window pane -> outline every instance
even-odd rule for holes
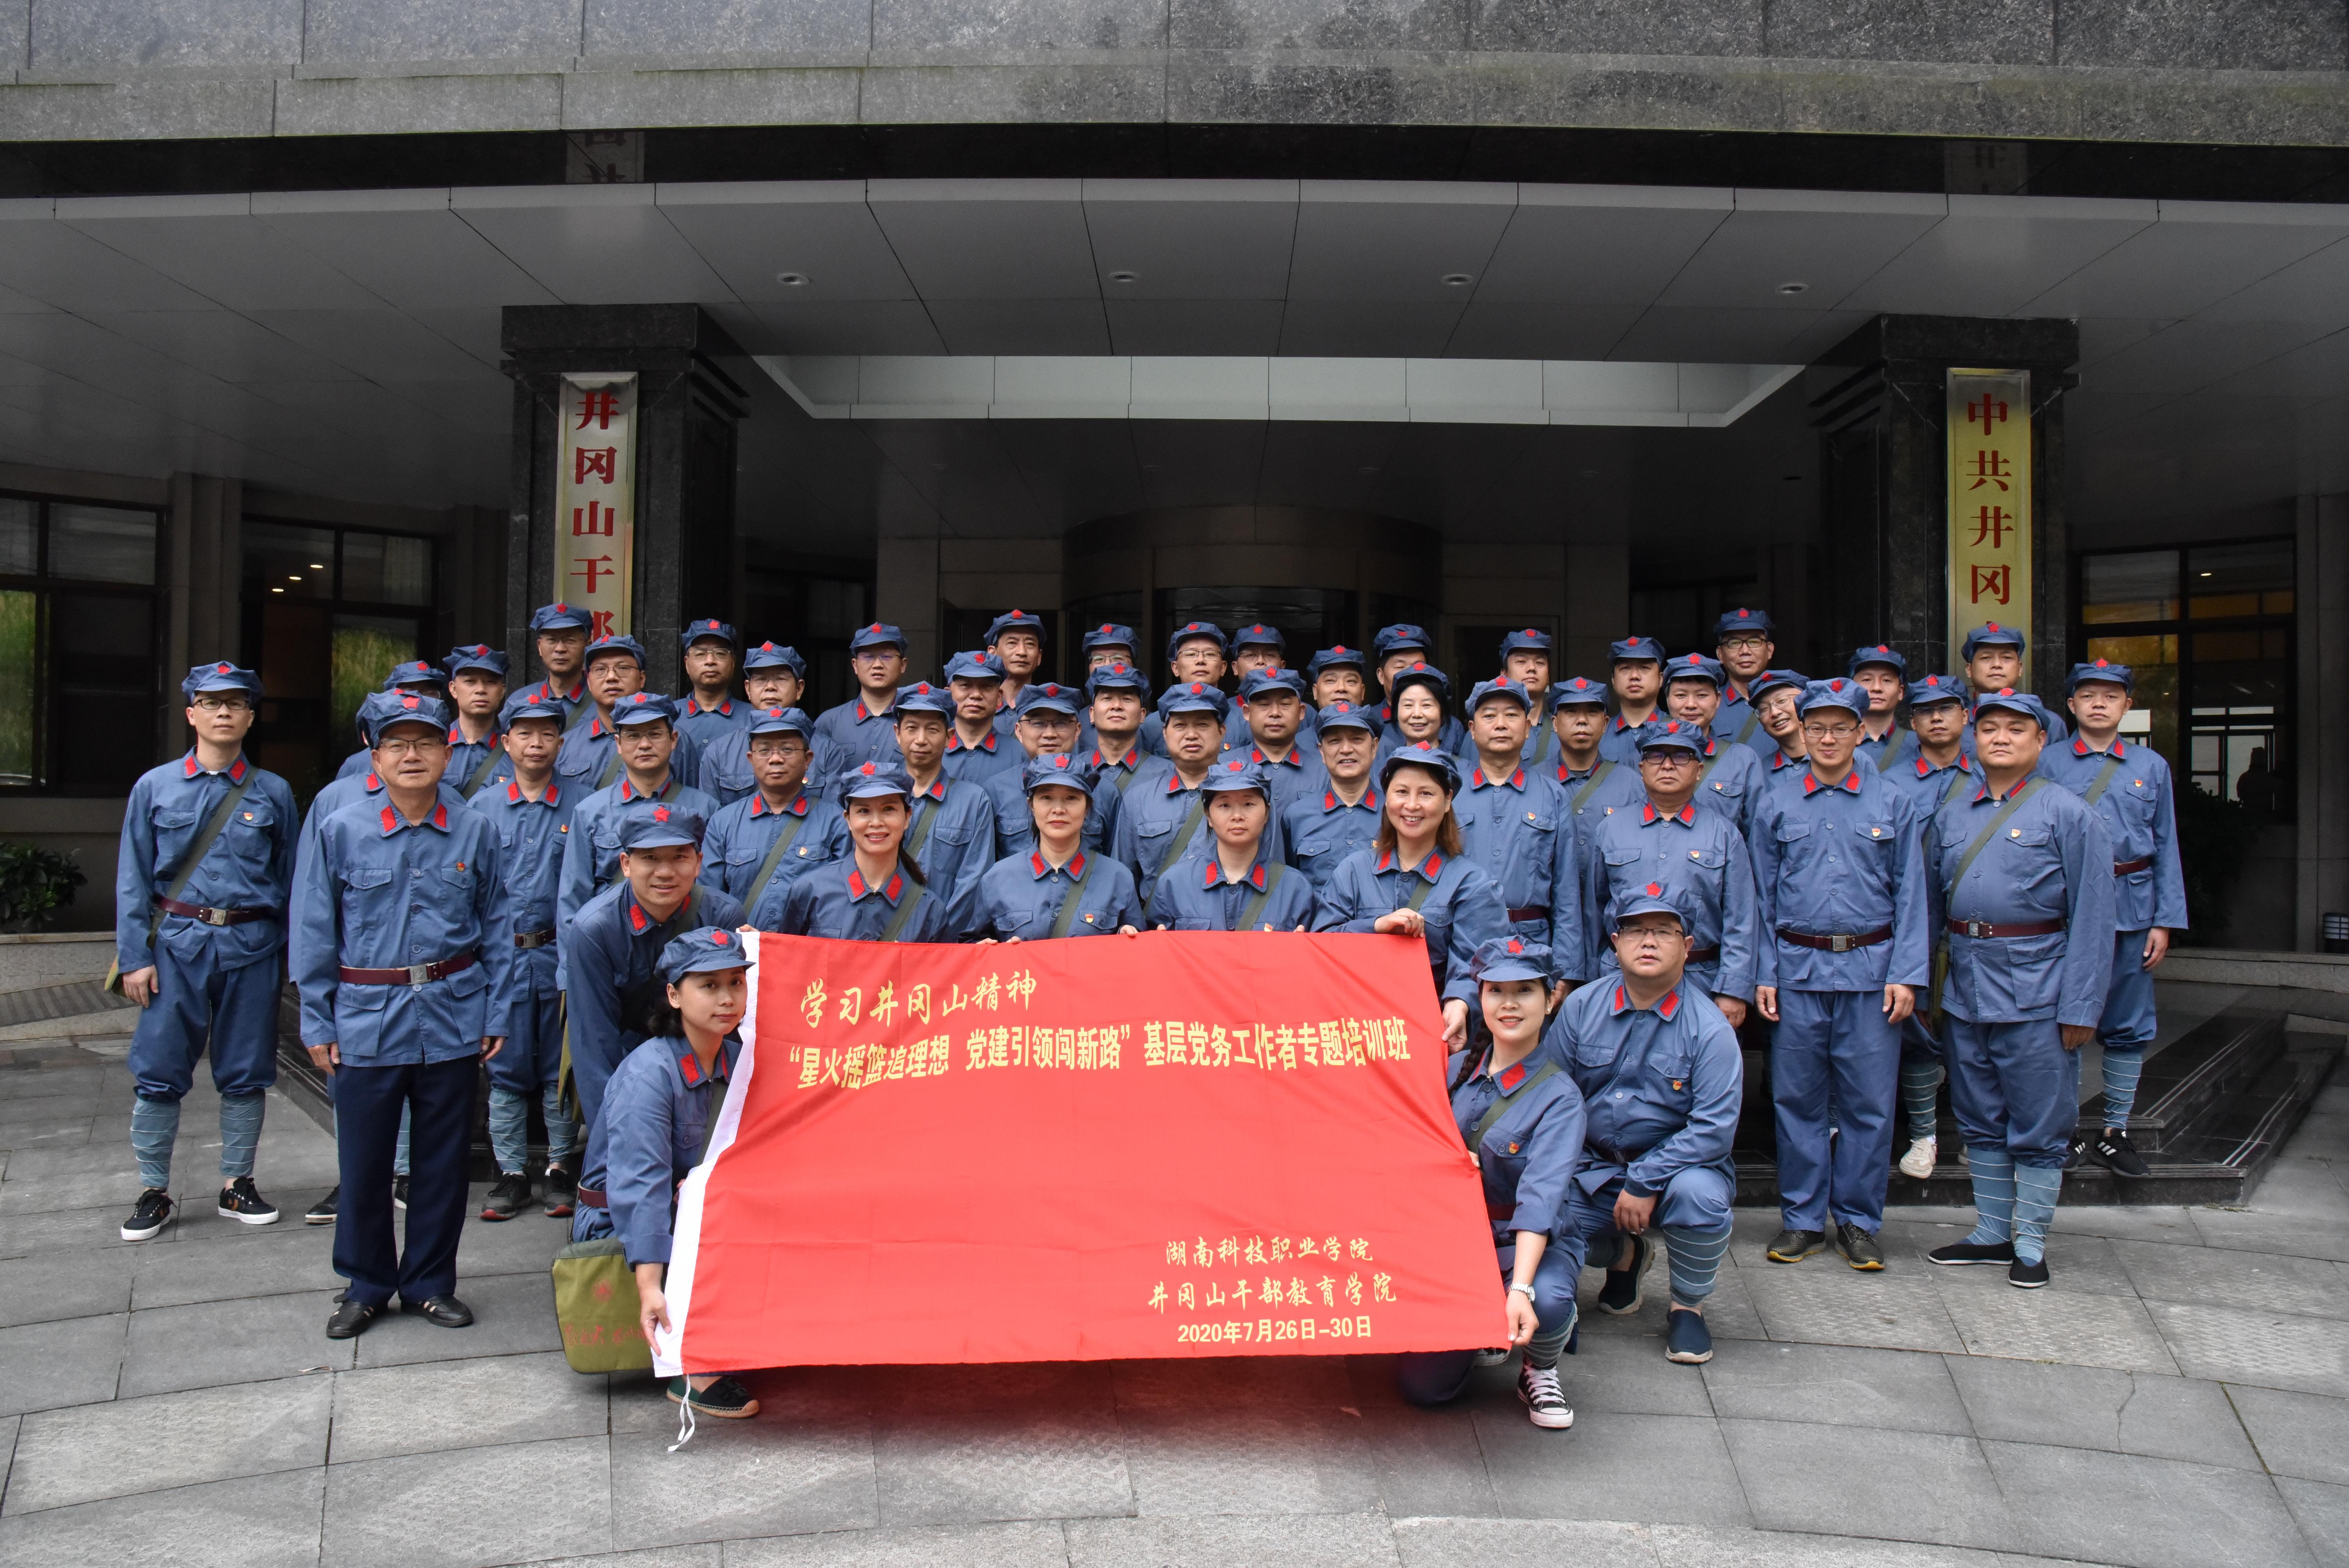
[[[0,592],[0,783],[28,784],[35,782],[35,698],[37,673],[36,663],[37,595],[30,592]]]
[[[2259,542],[2197,547],[2189,552],[2188,559],[2189,613],[2195,618],[2289,613],[2293,584],[2293,546],[2288,540]]]
[[[157,675],[153,642],[154,603],[150,598],[58,593],[51,601],[49,665],[52,678],[54,746],[47,770],[51,783],[67,787],[128,787],[154,759]]]
[[[2166,550],[2090,555],[2084,558],[2083,619],[2089,624],[2166,620],[2177,617],[2178,552]]]
[[[50,505],[49,573],[53,576],[146,584],[155,582],[156,517],[150,512],[59,502]]]
[[[431,542],[409,537],[347,531],[343,535],[344,552],[341,599],[352,602],[427,605],[431,604]]]
[[[243,574],[247,603],[265,604],[274,597],[325,599],[332,598],[335,539],[331,530],[248,520],[243,529]]]
[[[338,755],[346,755],[359,745],[353,727],[356,712],[367,695],[378,689],[394,665],[419,658],[417,624],[409,618],[337,615],[333,632],[330,738]]]
[[[18,499],[0,498],[0,573],[31,575],[38,571],[37,542],[37,502]]]

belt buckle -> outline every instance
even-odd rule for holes
[[[222,909],[206,907],[200,910],[198,917],[203,923],[217,927],[224,927],[228,923],[228,912]]]
[[[1990,934],[1992,923],[1971,919],[1965,922],[1965,934],[1971,938],[1986,939]]]
[[[432,978],[429,973],[430,967],[429,964],[416,964],[406,966],[410,988],[419,990]]]
[[[1851,951],[1854,944],[1854,938],[1848,934],[1833,934],[1829,939],[1829,952],[1840,954]]]

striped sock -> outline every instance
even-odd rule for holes
[[[2016,1200],[2016,1166],[2004,1150],[1970,1145],[1966,1152],[1978,1214],[1977,1223],[1965,1241],[1971,1244],[1993,1245],[2012,1241]]]
[[[2102,1067],[2106,1104],[2105,1121],[2106,1127],[2126,1129],[2132,1114],[2144,1064],[2143,1047],[2124,1049],[2108,1044],[2103,1047]]]
[[[225,1181],[253,1175],[256,1152],[264,1118],[265,1093],[258,1091],[244,1095],[221,1097],[221,1126],[222,1137],[221,1172]]]
[[[181,1116],[181,1103],[176,1099],[156,1099],[136,1096],[131,1120],[131,1140],[143,1187],[169,1191],[171,1159]]]
[[[1538,1369],[1554,1369],[1558,1364],[1576,1325],[1578,1308],[1569,1301],[1563,1323],[1554,1327],[1546,1327],[1535,1335],[1526,1347],[1524,1354],[1526,1363]]]
[[[1940,1062],[1930,1058],[1904,1059],[1899,1068],[1899,1090],[1911,1140],[1937,1136],[1939,1091],[1944,1076]]]
[[[2056,1206],[2063,1171],[2060,1167],[2017,1166],[2013,1167],[2014,1200],[2014,1248],[2017,1260],[2035,1263],[2044,1257],[2045,1233]]]
[[[1732,1232],[1726,1225],[1716,1230],[1700,1230],[1685,1227],[1661,1226],[1667,1244],[1671,1298],[1673,1304],[1684,1306],[1698,1306],[1713,1293],[1720,1265]]]

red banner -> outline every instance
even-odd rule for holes
[[[993,946],[882,944],[764,934],[759,941],[742,1053],[708,1162],[685,1185],[667,1289],[676,1327],[655,1349],[668,1374],[805,1364],[988,1362],[1463,1348],[1506,1342],[1502,1291],[1477,1176],[1447,1109],[1439,1008],[1421,941],[1404,936],[1162,933]]]

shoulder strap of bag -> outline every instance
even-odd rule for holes
[[[598,779],[595,789],[599,790],[608,788],[617,779],[622,769],[622,761],[615,745],[614,751]]]
[[[191,844],[171,882],[161,895],[167,901],[178,901],[206,854],[220,837],[257,775],[258,769],[248,766],[245,778],[233,786],[223,796]],[[150,925],[150,943],[152,946],[153,932]]]
[[[1977,857],[1995,835],[1998,830],[2043,783],[2043,779],[2034,778],[2025,781],[2014,789],[1965,851],[1950,882],[1950,895],[1951,901]]]
[[[1099,852],[1086,854],[1086,864],[1083,871],[1071,885],[1056,914],[1050,934],[1052,938],[1063,938],[1069,935],[1085,888],[1099,861]]]
[[[1202,788],[1191,790],[1195,799],[1173,838],[1161,868],[1162,874],[1179,861],[1203,818],[1206,800],[1206,793]]]
[[[1971,776],[1961,765],[1952,769],[1952,778],[1939,804],[1945,805],[1953,800]]]
[[[1465,1140],[1468,1148],[1480,1153],[1483,1140],[1493,1127],[1517,1099],[1561,1071],[1562,1065],[1553,1058],[1533,1073],[1512,1091],[1499,1096],[1483,1114],[1470,1130]]]
[[[1431,879],[1422,876],[1419,886],[1404,907],[1416,912],[1421,910],[1435,889],[1439,879]]]
[[[784,823],[742,899],[746,912],[755,907],[763,890],[778,868],[782,858],[807,820],[807,816],[787,816]]]
[[[2093,808],[2109,788],[2121,767],[2121,758],[2107,754],[2102,766],[2083,796],[2085,802]]]
[[[492,738],[482,759],[461,788],[460,794],[470,800],[485,786],[499,759],[504,756],[502,736]]]
[[[1749,700],[1748,705],[1749,710],[1733,744],[1744,744],[1748,740],[1758,724],[1758,709],[1754,708]]]
[[[942,803],[934,798],[925,795],[916,800],[920,820],[910,830],[903,841],[903,853],[918,861],[919,853],[942,810]]]
[[[876,940],[885,943],[896,943],[901,941],[916,909],[927,892],[926,885],[906,877],[910,888]]]
[[[1602,760],[1593,770],[1591,775],[1570,799],[1570,812],[1578,814],[1598,787],[1616,766],[1612,760]]]
[[[1245,909],[1236,929],[1242,931],[1254,931],[1258,923],[1287,868],[1279,861],[1268,862],[1268,874],[1265,887],[1253,896]]]
[[[1713,755],[1706,761],[1698,777],[1697,786],[1701,789],[1712,773],[1729,754],[1729,747],[1714,738],[1713,743]]]

